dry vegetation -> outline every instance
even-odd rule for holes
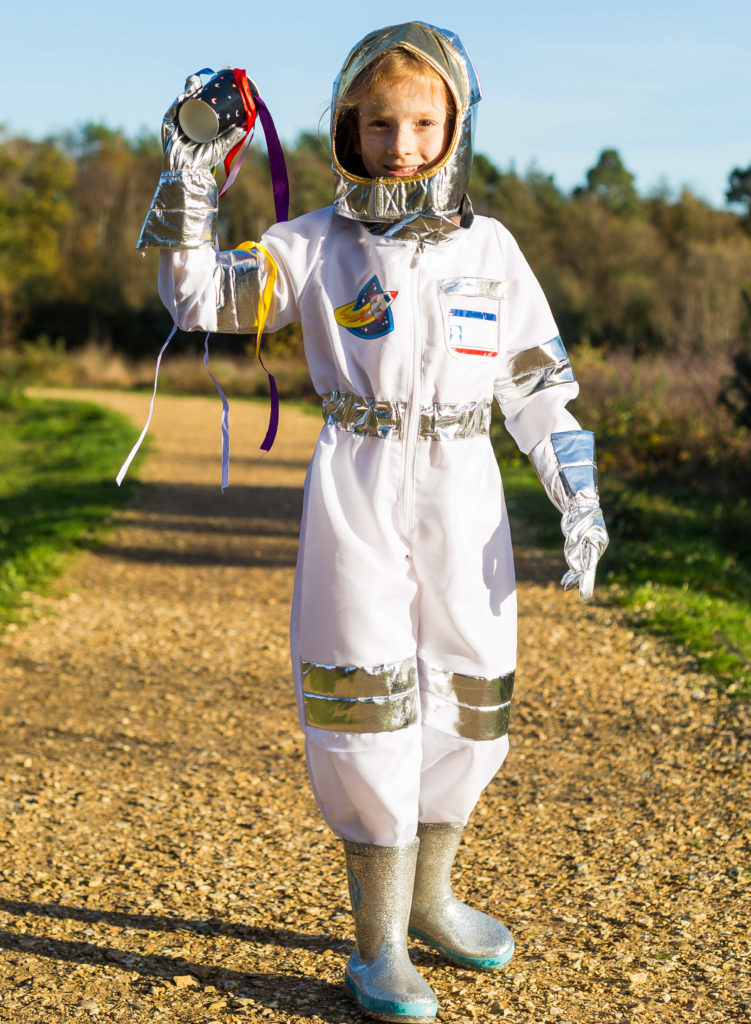
[[[23,344],[17,353],[0,353],[0,372],[4,371],[7,379],[15,375],[19,382],[48,387],[105,388],[133,390],[154,388],[155,357],[130,358],[106,345],[90,342],[69,352],[62,346],[41,342]],[[203,336],[177,337],[164,356],[159,373],[159,391],[175,394],[217,394],[204,363]],[[245,345],[237,344],[238,354],[209,354],[209,368],[229,396],[266,397],[269,387],[266,373],[252,355],[244,354]],[[305,361],[298,357],[278,355],[264,360],[274,374],[282,398],[297,398],[313,394]]]

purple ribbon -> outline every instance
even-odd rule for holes
[[[259,352],[259,361],[262,367],[267,374],[269,383],[270,399],[270,409],[269,424],[265,438],[260,446],[261,450],[268,452],[273,445],[278,430],[280,407],[277,384],[274,377],[265,366]]]
[[[271,114],[261,97],[257,95],[255,100],[266,142],[277,223],[289,220],[289,185],[287,169],[281,144]],[[269,380],[270,404],[269,424],[266,435],[260,447],[264,451],[268,452],[273,445],[278,430],[280,410],[278,391],[275,379],[265,366],[259,352],[259,361]]]
[[[282,148],[271,114],[261,97],[257,95],[255,101],[266,141],[272,184],[277,222],[287,221],[289,217],[289,186],[287,170]]]

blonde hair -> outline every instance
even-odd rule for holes
[[[456,116],[456,103],[453,94],[446,81],[428,62],[404,47],[394,47],[385,51],[360,71],[338,104],[335,132],[333,143],[336,156],[341,166],[348,171],[362,177],[369,177],[356,150],[356,144],[359,138],[358,109],[363,101],[387,83],[391,86],[405,85],[417,79],[442,86],[446,104],[447,121],[453,126]]]

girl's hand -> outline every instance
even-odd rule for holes
[[[188,77],[183,91],[175,100],[164,115],[162,126],[162,142],[165,155],[164,166],[165,171],[180,171],[188,169],[209,171],[222,162],[227,155],[245,136],[246,129],[239,126],[232,126],[209,142],[201,143],[193,142],[181,129],[177,115],[182,104],[196,94],[204,84],[197,73]]]
[[[593,594],[597,563],[608,545],[609,539],[600,507],[595,503],[573,501],[562,517],[561,525],[564,536],[564,553],[569,569],[564,575],[561,582],[566,591],[578,585],[581,600],[589,600]]]

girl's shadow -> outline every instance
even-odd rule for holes
[[[190,974],[196,978],[200,989],[210,986],[233,995],[248,995],[256,1002],[305,1018],[313,1014],[326,1021],[341,1022],[349,1012],[359,1019],[359,1015],[340,987],[308,973],[270,973],[244,972],[204,963],[197,963],[181,958],[154,954],[140,955],[136,951],[82,941],[52,938],[27,932],[0,930],[0,948],[71,963],[116,966],[141,977],[168,980],[176,976]],[[202,920],[65,906],[57,903],[22,902],[0,898],[0,910],[17,917],[32,915],[92,923],[103,922],[117,927],[159,931],[192,932],[206,937],[229,936],[248,942],[321,952],[331,950],[342,954],[342,969],[351,944],[322,935],[310,935],[283,928],[260,928],[229,924],[219,919]]]

